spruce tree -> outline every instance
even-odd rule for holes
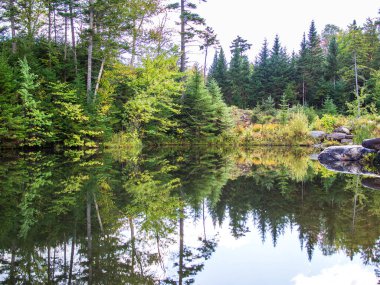
[[[209,92],[204,83],[201,73],[197,67],[187,81],[185,95],[183,102],[181,120],[183,124],[183,127],[186,131],[185,136],[190,139],[194,139],[204,137],[210,137],[217,133],[217,128],[216,124],[215,111],[213,107],[213,100]]]
[[[18,89],[18,93],[20,96],[22,101],[23,115],[23,124],[24,130],[23,141],[20,145],[31,147],[40,147],[45,145],[50,142],[52,137],[51,126],[51,115],[48,114],[40,108],[40,102],[34,97],[36,97],[34,93],[38,87],[38,83],[36,82],[37,76],[32,73],[26,59],[24,59],[19,62],[20,66],[21,80],[20,88]]]
[[[215,80],[218,84],[225,99],[229,89],[228,76],[228,66],[226,58],[223,49],[221,49],[218,58],[216,66],[214,73],[211,78],[211,79],[215,79]]]
[[[270,84],[269,79],[270,75],[269,66],[269,54],[268,43],[265,38],[263,45],[257,58],[255,63],[254,70],[252,74],[251,82],[252,86],[251,93],[249,101],[251,106],[255,106],[256,104],[261,102],[269,93],[270,89]]]
[[[231,57],[230,67],[228,71],[228,80],[230,87],[227,93],[226,99],[227,103],[236,105],[242,108],[246,108],[248,105],[248,98],[250,87],[250,69],[249,62],[247,57],[244,53],[251,48],[251,44],[246,43],[248,42],[239,36],[232,42],[231,48],[232,58]]]
[[[269,84],[270,88],[269,93],[278,106],[280,102],[280,99],[286,87],[286,84],[290,81],[289,74],[289,67],[290,69],[288,57],[285,50],[281,46],[278,34],[276,35],[273,47],[270,53],[270,57],[268,63],[269,75],[270,73],[269,80]]]
[[[321,106],[323,101],[326,94],[322,94],[318,93],[320,87],[323,83],[323,66],[324,58],[323,51],[321,47],[320,37],[317,32],[314,21],[312,21],[309,30],[307,44],[306,49],[305,72],[305,83],[307,90],[307,95],[309,103],[314,104]]]

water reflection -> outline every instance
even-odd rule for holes
[[[342,253],[350,259],[359,258],[364,265],[378,265],[380,256],[380,191],[366,188],[368,181],[358,176],[330,172],[315,161],[311,161],[305,149],[284,149],[225,150],[209,148],[182,149],[141,150],[95,152],[71,151],[63,154],[25,153],[3,156],[0,166],[0,283],[8,284],[197,284],[197,276],[207,273],[207,265],[218,252],[220,242],[229,236],[235,240],[242,240],[253,232],[258,232],[263,243],[269,239],[277,255],[292,263],[292,256],[281,251],[277,245],[290,232],[297,235],[299,247],[304,255],[304,263],[312,262],[316,251],[323,256],[333,256]],[[192,226],[185,226],[190,222],[201,226],[201,232],[196,232]],[[266,256],[264,251],[256,260]]]

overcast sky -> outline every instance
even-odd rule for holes
[[[261,48],[266,37],[271,48],[275,35],[279,34],[282,45],[286,47],[290,54],[293,50],[298,52],[303,33],[307,34],[311,21],[314,20],[319,34],[326,24],[333,24],[345,29],[355,18],[359,25],[363,24],[368,17],[375,18],[379,16],[380,0],[362,0],[360,1],[348,0],[234,0],[208,0],[208,2],[199,4],[197,12],[206,19],[208,25],[212,27],[218,35],[221,45],[227,54],[227,59],[229,60],[229,45],[238,34],[252,44],[252,48],[249,52],[249,58],[253,61]],[[214,52],[212,51],[208,65],[211,62]],[[198,0],[193,1],[198,4]]]

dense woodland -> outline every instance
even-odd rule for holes
[[[362,27],[353,22],[343,29],[328,24],[320,35],[313,20],[308,32],[300,36],[300,50],[289,54],[277,35],[271,48],[265,40],[254,64],[246,57],[252,44],[238,36],[230,46],[232,57],[228,62],[213,30],[197,12],[197,4],[186,0],[175,3],[162,0],[79,0],[1,0],[0,12],[0,146],[5,147],[94,147],[104,142],[141,141],[158,143],[199,141],[222,136],[231,129],[232,123],[229,106],[266,111],[270,109],[286,110],[296,105],[326,113],[358,116],[367,113],[375,113],[380,104],[380,33],[378,19],[369,19]],[[187,62],[189,45],[197,45],[204,54],[205,66],[189,66]],[[214,48],[217,52],[207,73],[207,57]]]

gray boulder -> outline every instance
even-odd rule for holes
[[[362,142],[362,146],[366,148],[376,150],[380,150],[380,138],[375,138],[371,139],[367,139]]]
[[[335,131],[332,132],[340,133],[344,133],[348,135],[350,134],[350,130],[346,127],[342,126],[340,127],[339,127],[333,130]]]
[[[360,145],[346,145],[344,146],[333,146],[329,147],[324,150],[319,154],[318,159],[321,163],[339,161],[357,161],[361,160],[364,156],[366,154],[370,153],[374,153],[375,151],[364,147]]]
[[[329,170],[336,172],[348,174],[363,175],[370,176],[378,178],[380,177],[378,173],[371,172],[367,170],[366,169],[359,161],[324,161],[326,162],[321,162],[322,165]]]
[[[315,139],[322,140],[326,137],[326,133],[322,131],[311,131],[310,134],[311,137]]]
[[[380,190],[380,179],[378,178],[363,178],[361,182],[364,187],[373,189],[378,190]]]
[[[327,139],[332,140],[339,140],[337,141],[344,139],[346,139],[348,135],[344,133],[341,133],[335,132],[327,135]]]

